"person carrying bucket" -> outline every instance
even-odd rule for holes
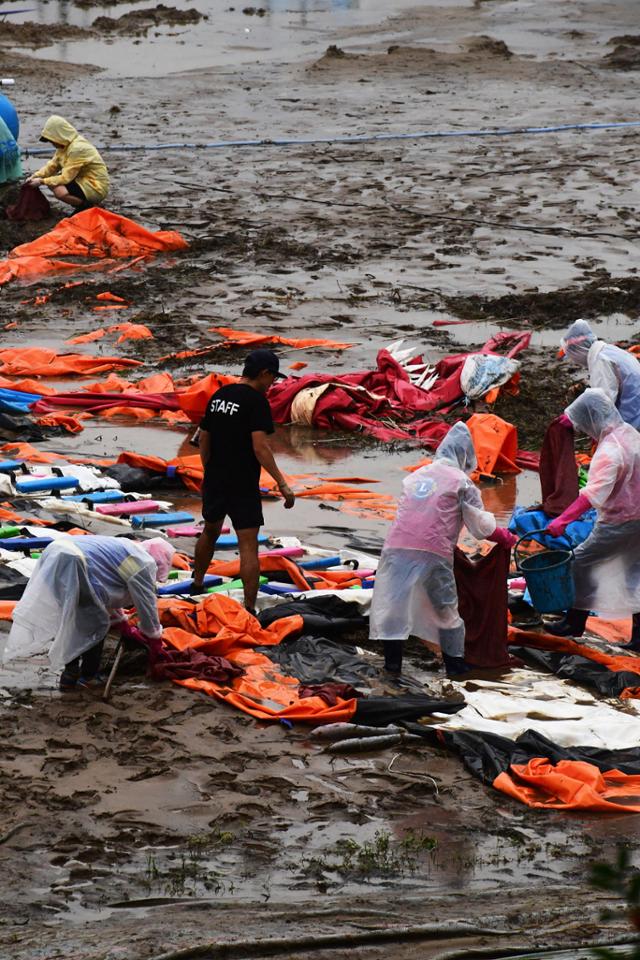
[[[463,523],[476,538],[485,538],[509,548],[518,540],[510,532],[497,526],[494,515],[484,509],[480,494],[469,475],[477,468],[477,459],[470,431],[465,424],[458,422],[451,429],[439,446],[432,463],[417,470],[405,479],[396,517],[386,538],[376,576],[370,618],[370,638],[383,641],[385,669],[392,674],[401,674],[403,642],[411,635],[439,644],[448,677],[455,676],[472,669],[464,661],[465,626],[458,612],[458,599],[453,567],[454,551]]]
[[[27,183],[37,186],[42,184],[50,188],[56,198],[78,210],[84,210],[101,203],[107,195],[110,184],[107,168],[99,152],[90,142],[80,135],[74,126],[66,119],[57,115],[51,115],[45,123],[40,140],[51,144],[57,148],[52,159],[27,179]]]
[[[561,341],[561,354],[579,366],[589,369],[590,387],[601,388],[616,406],[623,420],[640,430],[640,363],[636,357],[628,351],[596,338],[587,321],[579,319],[570,326],[565,336]]]
[[[590,610],[616,618],[633,616],[632,637],[628,649],[640,650],[640,433],[625,421],[608,395],[601,389],[589,388],[564,411],[573,427],[597,441],[598,445],[592,460],[587,483],[576,500],[558,517],[549,524],[548,531],[554,537],[562,536],[568,525],[593,506],[597,511],[597,520],[592,533],[575,551],[573,570],[575,593],[574,604],[559,624],[546,626],[547,631],[558,636],[582,637]]]

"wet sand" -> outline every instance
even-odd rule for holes
[[[430,749],[406,749],[389,769],[393,753],[329,760],[308,739],[306,729],[264,725],[180,688],[151,685],[132,664],[109,705],[59,695],[44,662],[0,672],[5,748],[0,773],[0,806],[9,836],[0,836],[4,892],[0,923],[0,954],[16,960],[145,960],[188,945],[226,939],[299,938],[466,920],[486,930],[428,941],[334,947],[334,957],[437,957],[446,951],[579,944],[599,935],[606,896],[588,889],[585,866],[622,842],[638,847],[635,817],[571,816],[527,809],[472,780],[457,759]],[[481,344],[498,329],[533,329],[532,347],[523,357],[521,398],[499,401],[495,411],[518,425],[521,447],[537,449],[546,422],[562,410],[576,374],[554,359],[561,329],[578,316],[591,318],[605,337],[638,341],[637,206],[637,132],[633,129],[581,133],[147,153],[108,153],[114,187],[107,206],[152,228],[179,228],[191,242],[190,251],[108,279],[97,274],[60,296],[60,279],[2,288],[6,346],[34,344],[62,349],[66,338],[101,326],[93,295],[108,289],[134,303],[120,318],[148,324],[157,340],[122,346],[122,354],[145,359],[150,374],[163,353],[208,344],[212,325],[356,342],[344,353],[280,350],[284,365],[303,358],[314,369],[338,372],[372,366],[379,347],[402,336],[432,359]],[[97,16],[124,16],[142,4],[37,4],[37,13],[10,18],[12,24],[36,24],[1,36],[4,75],[15,76],[23,145],[35,145],[48,112],[66,113],[92,141],[109,144],[323,136],[636,119],[635,75],[611,38],[639,33],[635,3],[502,0],[411,5],[269,3],[263,16],[196,0],[182,6],[208,16],[195,25],[156,25],[142,35],[93,27]],[[382,493],[398,493],[405,467],[423,454],[411,446],[380,447],[358,437],[282,428],[274,442],[285,471],[370,477]],[[188,438],[186,430],[95,420],[77,437],[50,438],[45,448],[108,456],[127,448],[172,458]],[[279,504],[266,504],[266,529],[336,548],[350,531],[380,538],[386,521],[353,517],[308,500],[286,515]],[[525,474],[484,491],[485,501],[501,517],[537,497],[536,478]],[[243,353],[168,366],[174,377],[214,369],[236,372]],[[0,250],[4,252],[52,224],[20,228],[0,220]],[[344,859],[344,839],[368,852],[356,868]],[[470,325],[434,328],[434,318],[476,318]],[[628,931],[621,914],[606,924],[612,936]],[[114,346],[102,340],[84,349],[111,354]],[[20,301],[54,292],[42,308]],[[315,951],[299,944],[285,955],[300,957]],[[394,850],[386,859],[376,833]]]

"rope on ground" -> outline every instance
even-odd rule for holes
[[[626,129],[640,127],[640,120],[612,122],[563,124],[551,126],[527,127],[510,127],[491,129],[434,131],[422,131],[403,133],[385,133],[330,137],[290,138],[271,138],[240,140],[227,140],[199,143],[182,142],[151,144],[108,144],[97,146],[100,151],[114,152],[224,149],[235,148],[263,148],[308,145],[339,144],[353,144],[422,139],[509,136],[545,134],[572,131],[591,131],[609,129]],[[26,157],[51,154],[50,148],[34,146],[22,148],[22,155]]]

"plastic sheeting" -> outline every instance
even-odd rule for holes
[[[101,269],[118,260],[186,249],[188,244],[180,234],[174,231],[162,231],[152,232],[133,221],[101,208],[94,207],[60,221],[53,230],[31,242],[18,246],[11,251],[8,258],[0,263],[0,285],[16,278],[28,282],[50,274],[78,272],[84,270]],[[60,259],[64,257],[82,257],[82,262],[78,263]]]

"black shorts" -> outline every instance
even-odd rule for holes
[[[264,523],[261,500],[259,491],[246,495],[240,495],[203,490],[203,507],[202,512],[204,520],[208,522],[214,522],[222,520],[228,516],[235,531],[261,527]]]
[[[76,181],[70,181],[66,186],[67,191],[73,196],[87,204],[87,199],[81,187],[77,183]]]

